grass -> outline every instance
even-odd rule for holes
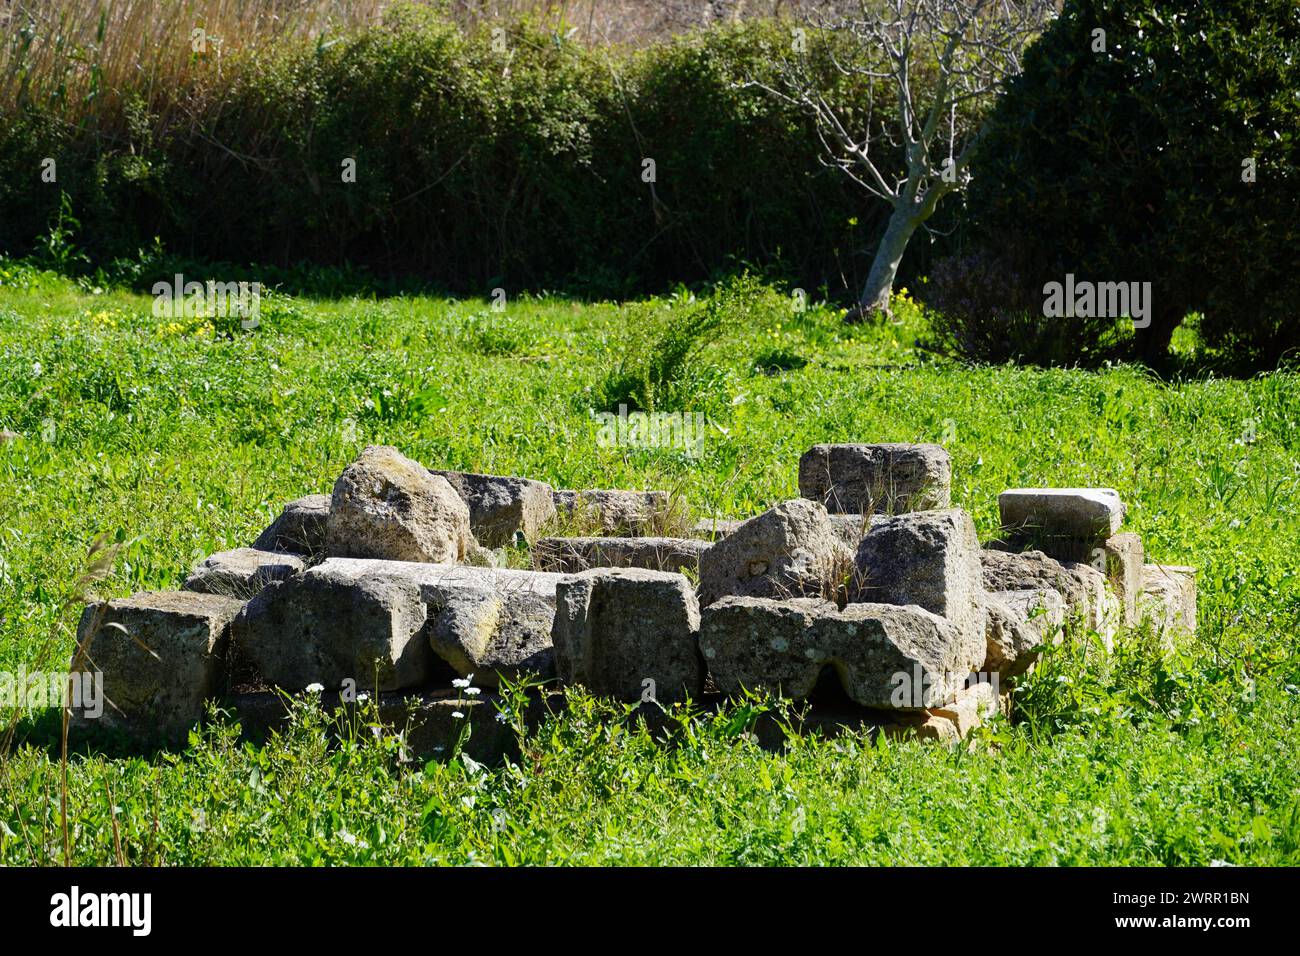
[[[642,42],[737,19],[797,13],[805,4],[763,0],[719,17],[701,17],[697,9],[666,8],[653,0],[573,0],[557,3],[546,0],[298,0],[180,0],[162,5],[154,0],[114,0],[99,5],[70,0],[14,0],[0,14],[5,41],[0,44],[0,107],[23,103],[61,103],[72,120],[106,112],[115,115],[136,95],[152,108],[183,113],[185,96],[203,95],[210,66],[218,73],[240,68],[237,61],[288,39],[305,38],[327,47],[341,32],[376,24],[395,6],[433,7],[467,31],[530,19],[557,37],[594,44]]]
[[[218,718],[182,752],[126,758],[74,753],[68,765],[68,856],[75,863],[560,863],[1275,864],[1300,862],[1300,658],[1297,654],[1300,380],[1289,374],[1163,383],[1137,367],[1082,371],[967,367],[931,359],[912,346],[925,321],[909,306],[900,325],[844,327],[829,308],[795,314],[784,295],[760,289],[742,302],[658,392],[710,421],[700,458],[678,450],[601,448],[592,411],[638,334],[628,317],[694,306],[680,299],[628,305],[514,297],[500,314],[483,301],[416,298],[263,301],[261,326],[248,334],[195,320],[155,321],[147,297],[73,282],[0,259],[0,425],[22,436],[0,445],[0,669],[64,667],[78,610],[69,606],[96,538],[119,545],[111,572],[93,587],[106,596],[177,585],[202,555],[250,542],[289,497],[325,490],[365,443],[386,442],[433,466],[527,475],[566,487],[657,487],[681,490],[697,514],[750,515],[796,493],[797,456],[815,441],[945,441],[954,459],[954,503],[970,510],[984,538],[996,530],[996,493],[1008,486],[1042,484],[1115,486],[1132,507],[1126,525],[1142,534],[1150,560],[1200,567],[1200,636],[1179,655],[1163,655],[1149,635],[1131,633],[1113,659],[1067,647],[1050,656],[1019,694],[1019,718],[983,729],[969,751],[911,742],[876,745],[859,736],[793,740],[782,754],[760,750],[748,735],[753,701],[714,715],[689,715],[665,745],[611,706],[580,695],[525,745],[519,764],[492,770],[465,760],[404,763],[399,742],[360,725],[329,747],[322,716],[308,699],[286,735],[255,746]],[[62,863],[59,756],[41,716],[23,719],[0,778],[0,864]]]

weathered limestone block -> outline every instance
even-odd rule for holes
[[[926,710],[893,713],[891,722],[880,729],[891,737],[904,738],[914,736],[919,739],[954,746],[998,713],[1009,713],[1009,694],[993,682],[979,681],[960,688],[949,702]]]
[[[700,646],[710,673],[721,691],[733,693],[745,688],[770,691],[797,700],[810,694],[825,666],[833,667],[847,696],[866,707],[917,710],[950,699],[984,658],[983,634],[970,638],[945,619],[920,607],[888,604],[851,604],[839,611],[833,603],[815,599],[782,600],[728,596],[705,608],[701,616]]]
[[[326,526],[330,508],[330,495],[308,495],[285,504],[279,516],[260,534],[251,547],[256,550],[284,552],[302,555],[322,555],[326,549]]]
[[[879,732],[890,738],[903,740],[916,739],[935,742],[950,746],[960,743],[955,724],[948,718],[928,710],[893,711],[888,714],[889,720],[881,724]]]
[[[907,724],[900,725],[916,735],[918,739],[932,741],[951,746],[960,743],[961,738],[958,732],[956,724],[946,716],[928,711],[920,711],[916,722],[909,729]],[[902,733],[896,733],[895,736],[906,736],[906,730]]]
[[[85,673],[103,672],[103,714],[97,718],[80,710],[73,710],[73,719],[79,730],[98,725],[125,730],[138,737],[174,743],[184,740],[187,730],[202,717],[205,700],[222,692],[226,671],[226,656],[230,623],[243,605],[238,599],[183,590],[179,592],[149,592],[86,606],[78,625],[78,652],[74,655],[72,670]]]
[[[1165,636],[1170,645],[1177,637],[1194,634],[1197,626],[1196,567],[1149,564],[1143,567],[1143,586],[1139,601],[1139,610],[1142,615],[1151,619],[1158,632]]]
[[[958,690],[952,701],[931,709],[929,713],[934,716],[946,719],[953,725],[958,740],[964,739],[974,730],[999,713],[1001,706],[997,684],[985,681],[978,681]]]
[[[1081,616],[1085,624],[1098,633],[1109,646],[1119,625],[1121,610],[1117,600],[1111,593],[1103,573],[1086,564],[1057,560],[1039,551],[1013,552],[987,549],[980,552],[985,587],[990,591],[1057,590],[1064,598],[1067,614]]]
[[[885,443],[881,444],[824,444],[812,446],[799,461],[799,487],[801,496],[823,503],[830,512],[858,514],[889,513],[947,508],[950,502],[951,462],[947,451],[941,445],[925,444]]]
[[[1114,489],[1096,488],[1022,488],[1003,491],[998,500],[1004,539],[1014,548],[1033,547],[1061,560],[1091,561],[1095,548],[1118,531],[1126,508]]]
[[[353,561],[332,558],[285,581],[268,587],[246,604],[231,628],[237,648],[268,682],[295,691],[316,684],[336,690],[350,680],[361,688],[387,690],[414,687],[433,675],[434,655],[422,633],[429,617],[415,577],[391,570],[397,562]]]
[[[603,535],[618,536],[640,536],[654,533],[669,515],[671,507],[669,493],[661,491],[602,490],[555,490],[553,500],[558,516]]]
[[[1090,601],[1092,611],[1087,620],[1088,626],[1097,633],[1108,651],[1113,650],[1115,638],[1123,624],[1123,608],[1118,598],[1113,592],[1104,576],[1089,567],[1097,574]]]
[[[564,682],[582,684],[592,692],[630,702],[651,700],[666,702],[702,696],[704,672],[697,645],[700,622],[699,605],[687,579],[679,574],[636,568],[595,569],[563,578],[557,586],[557,607],[552,635],[558,675]]]
[[[836,533],[851,553],[855,555],[862,540],[869,532],[874,523],[881,520],[879,516],[873,515],[851,514],[840,514],[830,513],[829,518]]]
[[[878,516],[872,515],[827,513],[833,528],[842,541],[851,552],[856,553],[858,545]],[[694,537],[714,541],[724,538],[741,526],[745,521],[738,519],[720,519],[716,518],[697,521],[690,531]]]
[[[1139,619],[1137,604],[1143,587],[1144,550],[1140,535],[1133,533],[1120,533],[1107,538],[1094,553],[1100,571],[1104,565],[1104,573],[1122,609],[1121,619],[1125,626],[1135,625]]]
[[[519,477],[496,476],[445,470],[431,470],[432,474],[445,478],[469,507],[471,531],[477,541],[489,549],[512,544],[518,532],[529,542],[535,541],[542,526],[556,515],[552,487],[547,483]]]
[[[483,577],[469,578],[461,568],[454,573],[426,580],[421,592],[430,609],[430,642],[434,651],[463,677],[473,674],[475,683],[484,687],[498,687],[502,677],[514,680],[527,673],[546,678],[555,674],[551,634],[555,615],[556,586],[562,575],[512,570],[496,570]]]
[[[984,589],[978,538],[971,517],[960,508],[907,513],[877,520],[860,543],[856,557],[856,596],[852,600],[902,605],[916,604],[951,621],[964,634],[979,634],[982,641],[985,630]]]
[[[711,546],[708,542],[698,539],[651,537],[634,538],[618,537],[551,537],[539,540],[532,548],[533,565],[539,570],[567,573],[576,573],[596,567],[638,567],[656,570],[679,572],[685,569],[698,570],[700,555]]]
[[[283,580],[304,569],[305,563],[301,556],[285,552],[280,553],[248,548],[240,548],[214,554],[201,561],[193,570],[182,586],[182,590],[224,595],[247,600],[271,583]]]
[[[949,699],[982,662],[986,650],[982,627],[977,633],[964,630],[945,617],[917,605],[854,603],[833,615],[825,617],[818,629],[837,651],[835,667],[846,694],[857,703],[870,707],[906,709],[918,708]]]
[[[1005,678],[1017,676],[1028,670],[1036,657],[1035,648],[1058,639],[1065,619],[1065,602],[1060,593],[1053,589],[1029,589],[1003,592],[990,592],[985,596],[988,613],[986,640],[986,658],[981,670],[986,673],[997,673]]]
[[[486,568],[504,568],[508,566],[508,558],[504,548],[489,549],[480,544],[471,536],[467,549],[464,563],[472,566]]]
[[[251,600],[232,627],[236,643],[268,682],[296,690],[316,683],[335,690],[349,679],[365,689],[394,690],[422,685],[438,672],[440,657],[463,675],[473,673],[479,686],[496,686],[499,672],[511,677],[526,670],[546,674],[551,669],[550,634],[554,611],[555,585],[561,576],[534,572],[406,562],[332,558],[280,584],[273,585]]]
[[[464,753],[481,762],[494,763],[517,749],[514,731],[509,723],[499,719],[501,700],[490,693],[475,697],[468,697],[454,691],[440,690],[415,694],[380,695],[379,716],[384,725],[403,732],[406,744],[412,755],[433,759],[449,757],[457,741],[461,739]],[[460,737],[465,722],[472,728],[467,738]]]
[[[726,596],[702,609],[699,645],[707,668],[719,690],[730,694],[745,689],[775,693],[794,700],[805,698],[814,688],[822,671],[833,659],[816,626],[821,619],[836,612],[836,604],[819,598],[775,599],[737,596]]]
[[[725,595],[780,598],[784,597],[831,596],[851,570],[852,556],[841,540],[822,505],[805,499],[792,499],[750,520],[700,554],[700,605],[705,606]]]
[[[330,556],[440,563],[453,563],[465,559],[471,537],[469,509],[445,478],[431,474],[427,469],[388,446],[369,446],[342,474],[334,487],[327,527],[327,546]]]
[[[698,521],[691,527],[691,534],[695,537],[704,539],[708,541],[715,541],[725,537],[733,532],[744,523],[744,519],[706,518]]]

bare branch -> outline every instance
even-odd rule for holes
[[[870,196],[889,202],[894,210],[863,297],[881,301],[881,289],[871,290],[872,282],[882,286],[887,308],[888,286],[908,236],[931,217],[944,196],[962,189],[969,179],[968,166],[978,140],[981,115],[1009,77],[1019,72],[1022,53],[1055,13],[1055,0],[826,0],[822,9],[807,18],[818,43],[815,71],[809,51],[792,47],[791,55],[777,59],[770,79],[747,82],[810,117],[827,166],[838,170]],[[827,89],[827,74],[863,91],[866,117],[847,111]],[[877,122],[876,94],[893,103],[895,114],[888,123]]]

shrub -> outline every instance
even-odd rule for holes
[[[805,288],[857,289],[870,261],[863,251],[877,222],[848,182],[822,167],[817,139],[799,113],[743,83],[764,73],[790,42],[788,25],[763,21],[711,29],[640,48],[588,47],[524,23],[512,25],[502,54],[486,29],[467,33],[425,8],[395,6],[376,25],[343,29],[324,42],[290,35],[259,44],[245,37],[216,64],[197,57],[178,84],[111,90],[91,101],[0,96],[0,251],[28,253],[57,213],[60,188],[69,194],[86,251],[97,263],[132,254],[160,237],[169,254],[279,266],[346,263],[382,277],[411,274],[457,294],[485,294],[494,287],[568,290],[611,298],[713,281],[750,263]],[[828,80],[828,95],[850,102],[864,101],[859,80]],[[41,157],[57,159],[58,186],[39,184]],[[150,72],[118,69],[105,74],[124,84]],[[343,182],[341,163],[355,158],[356,182]],[[641,179],[646,158],[655,160],[656,183]],[[107,54],[92,47],[84,55],[92,64]]]
[[[1010,361],[1033,364],[1095,366],[1115,354],[1125,339],[1122,319],[1046,319],[1043,314],[1043,296],[1028,277],[1034,273],[1026,253],[1014,251],[1014,244],[1000,244],[995,252],[986,249],[950,257],[937,264],[926,285],[925,302],[931,313],[931,337],[921,344],[930,349],[974,362],[1001,364]]]
[[[620,358],[616,366],[607,374],[592,397],[600,411],[616,411],[623,404],[631,411],[688,410],[692,404],[716,402],[720,396],[720,368],[698,360],[705,348],[749,324],[762,299],[784,301],[745,273],[721,285],[711,296],[701,299],[680,295],[667,304],[653,300],[623,307],[628,332],[618,346]]]
[[[1030,287],[1071,274],[1095,281],[1151,281],[1154,307],[1150,327],[1137,333],[1138,354],[1152,363],[1164,360],[1173,331],[1190,311],[1203,312],[1201,331],[1210,354],[1238,367],[1265,366],[1300,342],[1296,311],[1300,288],[1294,253],[1300,234],[1300,52],[1300,21],[1292,0],[1228,0],[1205,5],[1191,0],[1072,0],[1025,58],[1025,68],[995,109],[973,169],[969,208],[979,237],[1019,236],[1034,247],[1038,261]],[[1257,182],[1243,182],[1243,161],[1254,158]],[[1093,52],[1098,30],[1104,31],[1105,52]]]

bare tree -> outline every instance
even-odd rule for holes
[[[1020,55],[1056,10],[1051,0],[856,0],[851,11],[811,15],[807,22],[829,42],[822,44],[835,71],[845,77],[865,77],[869,91],[863,119],[856,125],[828,100],[825,89],[813,79],[804,38],[796,31],[791,56],[777,64],[773,83],[754,80],[752,84],[804,110],[813,120],[828,164],[842,171],[870,195],[888,202],[893,208],[860,298],[858,314],[887,313],[898,268],[910,238],[932,215],[943,197],[964,187],[969,178],[968,163],[979,136],[977,118],[1008,77],[1020,72]],[[897,115],[892,123],[875,123],[874,100],[881,84],[894,101]]]

